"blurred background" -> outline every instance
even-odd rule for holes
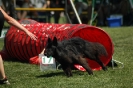
[[[133,0],[2,0],[3,2],[3,9],[11,16],[19,21],[19,20],[26,19],[31,19],[35,20],[39,22],[48,23],[67,23],[78,24],[80,23],[97,26],[107,26],[111,27],[128,26],[132,26],[133,24]],[[5,22],[4,28],[8,28],[10,26],[6,23]]]

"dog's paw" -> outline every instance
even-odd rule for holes
[[[67,75],[68,79],[70,77],[73,77],[73,75]]]
[[[93,72],[91,71],[87,73],[89,73],[89,75],[93,75]]]
[[[109,70],[106,68],[108,67],[106,67],[101,68],[105,71]]]

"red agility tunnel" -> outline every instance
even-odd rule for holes
[[[38,36],[38,40],[36,41],[31,40],[29,36],[27,36],[24,32],[20,31],[16,28],[15,27],[11,27],[9,31],[7,33],[5,37],[5,48],[1,52],[3,56],[5,55],[5,58],[3,59],[10,59],[14,58],[20,61],[25,62],[29,62],[32,64],[38,64],[39,62],[38,56],[42,51],[45,48],[48,37],[52,38],[55,36],[56,36],[58,40],[68,39],[73,37],[78,36],[86,40],[93,42],[98,42],[104,45],[108,53],[108,56],[106,57],[102,57],[100,58],[102,62],[106,65],[108,64],[112,57],[113,53],[113,44],[111,39],[107,33],[103,30],[97,27],[91,26],[84,24],[60,24],[44,23],[40,23],[33,20],[32,20],[26,19],[28,20],[24,20],[20,21],[20,23],[33,33]],[[101,69],[100,65],[95,62],[91,60],[88,60],[88,63],[93,70],[99,70]],[[85,70],[78,65],[75,65],[76,69],[77,68],[82,71]],[[6,55],[4,54],[6,53]],[[7,57],[8,56],[10,57]]]

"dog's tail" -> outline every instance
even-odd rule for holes
[[[98,53],[100,57],[101,56],[108,56],[108,54],[105,47],[101,44],[100,43],[96,43],[95,45]]]

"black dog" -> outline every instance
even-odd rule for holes
[[[49,37],[48,40],[44,53],[45,56],[49,57],[51,56],[55,58],[55,60],[57,60],[62,66],[62,68],[68,77],[73,75],[72,74],[71,69],[72,65],[77,64],[78,64],[84,67],[86,70],[90,75],[94,73],[93,72],[89,66],[88,65],[86,58],[88,58],[95,61],[101,66],[103,70],[107,70],[107,69],[101,61],[100,62],[99,56],[107,56],[107,54],[106,50],[102,44],[98,43],[89,42],[78,37],[74,37],[68,40],[64,40],[60,42],[59,40],[58,42],[56,37],[54,37],[53,42]]]

